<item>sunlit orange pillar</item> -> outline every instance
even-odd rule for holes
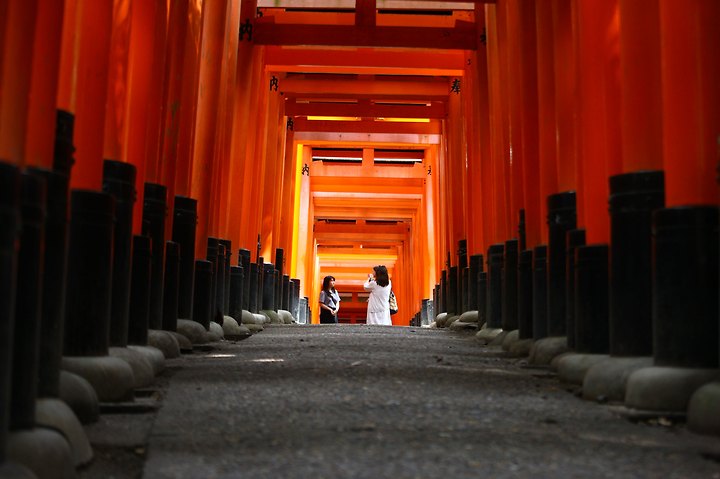
[[[294,130],[290,122],[291,118],[286,117],[285,145],[282,171],[283,179],[281,212],[280,215],[280,237],[278,243],[286,252],[287,266],[283,268],[286,273],[290,275],[290,266],[295,261],[296,255],[293,246],[293,227],[296,219],[295,214],[295,194],[298,171],[295,167],[296,161],[296,148],[294,148]]]
[[[0,37],[2,53],[0,71],[0,159],[19,165],[25,164],[25,142],[27,125],[33,62],[33,47],[38,6],[38,0],[10,0],[5,7],[5,17],[0,22],[4,23],[4,38]]]
[[[221,84],[222,55],[225,30],[226,1],[204,1],[202,20],[202,29],[199,66],[199,85],[195,126],[195,132],[190,183],[191,184],[190,195],[198,200],[198,221],[196,233],[196,257],[203,259],[206,255],[210,211],[218,206],[211,203],[213,178],[218,169],[215,159],[215,133],[218,126],[218,109],[219,91]]]
[[[682,3],[665,0],[660,1],[662,62],[663,138],[664,162],[666,189],[666,202],[667,206],[695,204],[718,204],[717,169],[720,164],[720,47],[720,29],[717,24],[720,14],[720,2],[713,0],[700,0]]]
[[[552,3],[548,1],[538,1],[536,5],[536,16],[537,38],[542,41],[537,41],[538,95],[538,109],[539,125],[538,140],[539,154],[540,214],[542,221],[542,226],[541,242],[547,242],[548,236],[547,223],[545,219],[547,215],[547,196],[558,192],[556,126],[555,119],[556,115],[555,92],[555,57]]]
[[[263,180],[264,184],[263,198],[261,203],[262,217],[261,235],[263,247],[263,255],[267,262],[275,262],[275,252],[279,244],[279,229],[283,179],[282,168],[284,157],[284,130],[282,109],[283,105],[283,98],[278,88],[277,92],[273,87],[273,91],[269,91],[265,132],[262,144],[264,151],[263,160],[265,168]]]
[[[66,17],[75,16],[75,36],[64,37],[63,42],[67,39],[72,42],[72,54],[62,57],[61,75],[71,77],[70,83],[71,93],[66,96],[72,98],[69,110],[75,113],[75,162],[71,177],[71,187],[100,190],[102,185],[103,143],[108,80],[110,43],[112,31],[113,0],[76,0],[75,4],[66,2]],[[61,89],[60,94],[65,94]]]
[[[579,58],[579,110],[579,135],[581,139],[581,159],[583,166],[583,176],[579,189],[582,193],[582,208],[585,214],[577,226],[586,229],[586,243],[608,243],[610,238],[608,204],[609,189],[608,180],[610,175],[617,172],[611,165],[619,162],[618,152],[620,139],[616,129],[609,127],[618,120],[611,105],[619,100],[617,73],[611,67],[618,62],[618,52],[613,41],[619,35],[617,19],[617,0],[590,0],[576,3],[580,52]]]
[[[657,170],[662,168],[662,116],[660,54],[660,27],[659,4],[658,0],[620,0],[621,84],[622,91],[621,100],[622,150],[623,172],[630,172],[642,170]]]
[[[481,101],[487,101],[486,92],[483,96],[478,76],[479,68],[475,65],[480,60],[477,52],[471,52],[466,55],[467,62],[465,77],[466,89],[468,93],[464,96],[465,126],[467,130],[466,140],[467,144],[467,188],[466,227],[469,253],[473,254],[484,251],[483,225],[484,221],[483,197],[482,193],[484,188],[482,175],[483,147],[481,143],[483,139],[480,131],[486,119],[482,118]]]
[[[56,120],[58,81],[60,66],[60,59],[64,10],[64,0],[54,2],[40,2],[38,6],[32,62],[32,76],[30,86],[30,95],[28,109],[28,121],[24,148],[26,164],[51,169],[53,165],[53,158]]]
[[[107,96],[104,123],[104,141],[103,158],[120,161],[123,154],[123,138],[127,127],[126,120],[126,112],[128,97],[128,87],[129,47],[131,28],[131,0],[113,0],[113,23],[109,54],[108,71]]]
[[[457,265],[456,251],[459,239],[465,239],[465,195],[467,186],[467,171],[465,167],[466,149],[466,144],[463,132],[464,128],[462,96],[470,93],[463,91],[462,80],[456,79],[460,81],[459,91],[451,92],[449,96],[448,117],[446,124],[445,134],[447,142],[446,155],[447,168],[446,172],[447,176],[446,188],[447,206],[446,213],[449,217],[447,236],[453,264]]]

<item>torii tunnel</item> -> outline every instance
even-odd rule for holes
[[[474,308],[489,328],[518,329],[521,337],[565,336],[573,347],[573,314],[600,315],[610,331],[590,333],[615,355],[661,355],[659,360],[718,369],[718,214],[720,155],[720,1],[714,0],[133,0],[0,0],[0,198],[2,209],[1,318],[38,315],[39,294],[57,308],[87,308],[89,314],[122,319],[102,326],[97,349],[90,346],[84,329],[65,321],[65,355],[104,354],[109,342],[146,341],[148,323],[139,333],[127,332],[128,308],[149,307],[150,330],[190,317],[191,300],[204,300],[206,328],[213,310],[205,302],[231,295],[230,264],[244,266],[246,284],[261,274],[275,276],[278,298],[306,299],[305,323],[318,323],[318,299],[324,275],[333,275],[342,298],[339,322],[365,323],[367,304],[363,283],[374,265],[387,265],[399,305],[394,326],[424,325]],[[268,305],[256,298],[238,309],[283,309],[293,301]],[[180,288],[171,295],[159,279],[175,273]],[[8,356],[12,328],[3,323],[1,352]],[[48,215],[44,240],[31,228]],[[575,272],[592,262],[592,281]],[[22,188],[24,227],[18,227]],[[92,222],[105,222],[88,237]],[[64,269],[69,269],[65,298]]]

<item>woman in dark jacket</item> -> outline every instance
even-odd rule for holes
[[[319,300],[320,310],[320,324],[338,324],[337,313],[339,309],[340,297],[334,286],[335,282],[335,278],[332,276],[326,276],[323,281],[323,285]]]

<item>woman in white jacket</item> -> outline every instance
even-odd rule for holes
[[[389,298],[392,286],[388,276],[387,268],[383,265],[374,266],[374,275],[369,273],[368,279],[363,286],[365,290],[371,292],[368,300],[367,317],[366,323],[380,325],[392,325],[389,306]]]

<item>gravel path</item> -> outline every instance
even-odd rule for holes
[[[189,355],[169,362],[168,370],[158,381],[161,409],[153,413],[103,415],[100,423],[88,429],[98,458],[80,477],[205,478],[614,478],[720,478],[720,439],[689,433],[682,425],[661,422],[630,423],[611,408],[578,399],[547,370],[527,368],[523,360],[508,358],[499,350],[478,345],[471,334],[428,329],[373,326],[322,326],[272,326],[243,342],[218,342],[211,351]]]

